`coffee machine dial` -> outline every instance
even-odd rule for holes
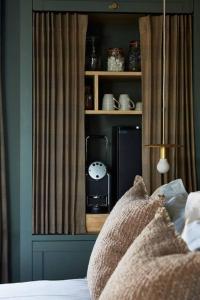
[[[89,176],[93,179],[98,180],[102,179],[106,174],[107,173],[107,169],[104,163],[103,163],[99,161],[94,161],[96,162],[92,162],[89,166],[88,171]]]

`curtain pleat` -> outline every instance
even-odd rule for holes
[[[8,281],[8,221],[7,202],[6,179],[6,161],[5,150],[4,129],[3,106],[3,101],[2,78],[2,67],[1,60],[2,54],[1,56],[2,50],[2,30],[1,23],[2,19],[0,14],[0,283],[7,283]],[[0,12],[2,11],[1,8],[1,3],[0,6]]]
[[[33,234],[64,234],[85,233],[85,155],[84,124],[84,76],[85,54],[85,45],[87,25],[87,16],[74,13],[35,12],[33,16],[34,29],[33,46],[33,71],[34,84],[33,109]]]
[[[162,68],[163,60],[162,54],[163,37],[162,30],[163,20],[162,16],[148,16],[140,18],[141,55],[142,59],[142,74],[143,111],[143,177],[148,187],[149,193],[153,191],[164,182],[168,182],[181,177],[188,191],[192,191],[196,190],[195,148],[194,139],[193,99],[192,70],[192,15],[166,15],[166,85],[165,132],[165,143],[181,145],[184,147],[178,148],[172,148],[168,150],[167,155],[170,165],[170,171],[164,176],[164,180],[156,169],[159,158],[159,150],[154,148],[149,149],[144,145],[161,143],[162,123],[162,80],[163,72]]]

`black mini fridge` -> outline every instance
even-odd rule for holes
[[[112,154],[113,160],[112,164],[113,174],[113,182],[112,186],[113,196],[113,205],[133,184],[134,176],[142,174],[142,145],[141,128],[138,124],[138,126],[131,127],[123,126],[113,127],[113,133]]]

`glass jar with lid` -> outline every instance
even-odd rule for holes
[[[140,71],[141,69],[141,63],[140,46],[140,42],[138,40],[134,40],[129,43],[128,64],[128,70],[131,71]]]
[[[107,62],[107,71],[124,71],[124,63],[125,59],[124,56],[124,52],[122,48],[109,48],[107,51],[108,55]]]

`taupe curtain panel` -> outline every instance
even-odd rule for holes
[[[33,56],[34,81],[33,92],[34,93],[33,100],[33,234],[64,234],[85,233],[85,155],[84,124],[84,81],[85,47],[87,24],[87,16],[73,13],[35,12],[33,16],[33,47],[34,51]]]
[[[1,15],[0,18],[0,283],[4,283],[8,282],[8,225],[7,204],[6,181],[6,177],[5,154],[5,150],[4,133],[3,110],[3,102],[2,79],[2,72],[1,63],[2,43],[1,39],[2,33],[1,28]],[[0,6],[0,11],[2,11],[1,8],[1,3]]]
[[[164,183],[177,178],[181,177],[188,191],[196,190],[195,148],[194,143],[193,97],[192,74],[192,17],[189,15],[166,15],[166,110],[165,137],[166,143],[183,145],[183,148],[172,149],[168,150],[167,158],[169,158],[170,170],[164,177]],[[161,114],[162,110],[162,66],[163,62],[162,55],[162,45],[163,41],[162,28],[163,19],[162,16],[147,16],[140,18],[141,53],[142,59],[142,88],[144,108],[143,114],[143,176],[150,193],[161,184],[161,175],[157,172],[156,167],[159,157],[159,149],[145,148],[144,144],[161,143],[162,118]]]

